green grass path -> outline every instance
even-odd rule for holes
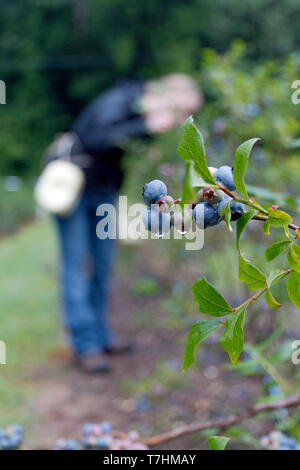
[[[35,366],[46,362],[47,355],[61,342],[58,310],[57,273],[56,262],[57,258],[56,241],[53,225],[48,221],[30,224],[15,235],[0,240],[0,339],[6,342],[7,365],[0,365],[0,426],[11,421],[27,421],[31,412],[26,406],[26,399],[32,388],[30,377],[31,373]]]

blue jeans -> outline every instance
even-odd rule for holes
[[[115,251],[115,240],[110,239],[100,240],[96,234],[96,226],[101,218],[96,215],[96,208],[103,203],[115,204],[116,195],[114,191],[99,192],[85,190],[78,206],[72,215],[68,217],[56,217],[60,236],[61,248],[61,277],[66,326],[69,331],[73,348],[78,355],[82,356],[101,351],[112,343],[112,334],[108,325],[106,316],[109,280]]]

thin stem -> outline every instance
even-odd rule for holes
[[[260,296],[264,294],[268,288],[268,285],[261,289],[261,290],[244,302],[239,306],[235,308],[233,308],[233,312],[235,312],[246,306],[250,303],[257,301]]]
[[[254,348],[249,345],[245,345],[245,351],[249,352],[268,374],[273,377],[278,384],[282,389],[285,394],[287,394],[291,392],[292,388],[290,384],[284,379],[275,367],[271,364],[269,360],[265,357],[258,351]]]
[[[254,216],[253,219],[258,220],[265,221],[269,220],[267,219],[269,218],[263,215],[258,214]],[[288,227],[291,229],[296,231],[299,227],[297,225],[290,223],[292,224],[288,224]]]
[[[260,214],[256,214],[253,218],[253,219],[263,221],[267,221],[268,219],[268,211],[255,202],[253,201],[249,201],[238,197],[232,192],[228,189],[218,184],[217,186],[213,186],[211,187],[216,187],[221,190],[237,202],[240,202],[260,212]],[[296,225],[291,223],[287,225],[290,229],[295,231],[300,230],[300,228]],[[199,202],[200,201],[197,202],[192,204],[192,208],[194,208]],[[297,233],[295,238],[299,237],[298,233]]]
[[[240,202],[253,208],[264,214],[268,215],[268,211],[255,202],[253,201],[243,199],[239,198],[236,196],[229,190],[225,187],[220,185],[218,185],[218,188],[224,192],[229,196],[235,200],[235,201]]]
[[[208,429],[217,428],[224,429],[229,427],[263,412],[272,411],[277,409],[286,408],[300,405],[300,394],[295,394],[275,401],[258,404],[251,408],[240,414],[221,417],[217,419],[204,422],[196,422],[188,425],[184,425],[179,428],[176,428],[163,434],[149,438],[142,439],[143,442],[150,447],[187,435]]]
[[[268,287],[267,285],[259,291],[236,308],[233,308],[233,312],[236,312],[242,308],[253,302],[257,301],[259,297],[260,297],[267,291]],[[281,279],[292,272],[293,271],[291,268],[285,271],[284,271],[282,276]]]

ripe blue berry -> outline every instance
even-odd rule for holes
[[[91,423],[87,423],[83,425],[82,432],[83,436],[88,436],[93,433],[94,426],[95,425]]]
[[[150,182],[145,184],[143,188],[142,193],[144,200],[147,205],[151,205],[157,203],[160,199],[162,197],[167,195],[167,188],[164,182],[160,180],[156,179]]]
[[[224,207],[231,201],[232,201],[232,198],[231,197],[226,195],[227,196],[224,196],[222,200],[219,202],[218,207],[218,214],[221,215],[221,212]]]
[[[204,229],[208,227],[216,225],[221,222],[222,219],[220,217],[218,213],[218,205],[214,205],[206,202],[201,202],[194,207],[193,213],[196,223],[199,228],[204,227]]]
[[[105,450],[109,449],[109,444],[107,440],[103,437],[97,437],[95,442],[94,444],[94,448],[98,450]]]
[[[2,450],[13,450],[18,449],[21,443],[21,439],[20,437],[16,435],[12,435],[12,436],[3,437],[0,441],[0,446]]]
[[[235,221],[237,220],[243,215],[244,211],[244,206],[243,204],[239,202],[234,201],[230,203],[231,217],[231,221]],[[220,216],[221,212],[221,211],[225,205],[226,205],[233,199],[229,197],[231,196],[225,196],[220,202],[218,206],[218,212]]]
[[[103,433],[111,433],[112,431],[112,425],[108,422],[103,422],[99,424],[101,425],[100,426]]]
[[[143,221],[146,229],[160,236],[162,236],[170,230],[171,222],[171,217],[169,213],[161,212],[157,206],[152,206],[151,208],[149,207],[146,209],[143,215]]]
[[[234,221],[238,220],[243,214],[244,212],[244,204],[235,201],[233,202],[232,202],[230,207],[231,211],[231,220]]]
[[[215,180],[219,183],[224,186],[231,191],[235,190],[236,189],[234,184],[233,177],[233,168],[228,166],[221,166],[217,171],[214,176],[215,176]]]
[[[64,451],[65,450],[80,450],[81,448],[79,444],[76,440],[72,439],[67,439],[65,447]]]
[[[13,435],[11,434],[15,434],[19,436],[21,437],[19,438],[23,438],[24,433],[24,429],[22,425],[18,423],[14,423],[10,425],[9,425],[7,429],[8,434]]]

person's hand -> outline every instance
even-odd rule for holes
[[[147,127],[149,131],[155,133],[159,133],[166,132],[177,124],[177,120],[175,114],[170,110],[161,110],[146,114],[145,118]]]

